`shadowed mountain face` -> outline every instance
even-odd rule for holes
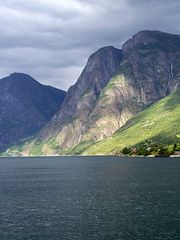
[[[39,83],[32,78],[28,75],[20,73],[14,73],[9,76],[4,78],[0,80],[0,151],[24,138],[28,137],[33,134],[40,130],[51,118],[59,109],[65,97],[65,92],[49,86],[45,86]]]
[[[150,104],[169,94],[178,87],[179,83],[180,71],[180,36],[156,31],[142,31],[137,34],[124,44],[122,51],[123,51],[123,60],[121,64],[121,71],[128,79],[132,79],[134,83],[140,91],[140,96],[145,103]]]

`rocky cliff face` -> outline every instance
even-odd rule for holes
[[[89,59],[86,66],[76,84],[69,89],[66,96],[65,100],[59,112],[55,115],[50,123],[41,131],[40,136],[41,140],[47,139],[51,137],[57,136],[58,141],[61,146],[69,147],[77,144],[80,142],[82,135],[84,126],[88,119],[90,114],[93,110],[97,99],[102,90],[106,85],[114,74],[116,74],[121,61],[122,54],[121,51],[113,47],[104,47],[93,54]]]
[[[140,32],[125,43],[122,48],[122,59],[118,73],[108,84],[102,92],[92,112],[86,125],[82,140],[88,140],[90,139],[94,141],[103,139],[105,137],[109,136],[125,124],[128,119],[136,115],[137,113],[153,103],[175,91],[180,85],[180,36],[154,31],[143,31]]]
[[[123,60],[121,64],[121,69],[122,73],[126,75],[127,79],[131,79],[132,82],[134,82],[139,90],[141,98],[145,104],[150,104],[158,100],[163,97],[167,96],[173,90],[178,87],[180,74],[180,36],[156,31],[141,31],[131,39],[125,43],[122,49],[123,53]]]
[[[29,76],[25,74],[18,73],[14,73],[9,76],[4,78],[0,80],[0,151],[11,145],[35,133],[41,129],[51,118],[59,109],[65,97],[65,92],[49,86],[45,86],[39,83]]]

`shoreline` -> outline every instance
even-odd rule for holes
[[[151,155],[147,156],[131,155],[133,156],[121,155],[123,156],[117,155],[45,155],[47,156],[42,155],[39,155],[35,156],[0,156],[0,159],[5,158],[28,158],[26,159],[31,158],[57,158],[66,157],[70,158],[75,157],[87,158],[88,157],[108,157],[125,158],[163,158],[161,159],[166,158],[180,158],[180,155],[161,156],[153,156]]]

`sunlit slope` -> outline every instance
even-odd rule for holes
[[[150,140],[157,143],[161,144],[172,144],[180,142],[180,90],[177,90],[176,92],[167,97],[152,105],[132,119],[122,128],[117,131],[113,136],[102,141],[96,143],[88,147],[83,153],[83,155],[108,154],[114,153],[117,150],[121,150],[125,147],[129,147],[137,145]]]

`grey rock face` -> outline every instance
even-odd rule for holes
[[[80,77],[74,86],[73,86],[68,90],[66,98],[58,115],[58,121],[61,123],[66,122],[71,116],[75,115],[79,116],[78,112],[81,112],[81,108],[84,106],[78,106],[78,103],[80,103],[83,96],[89,92],[91,92],[90,98],[92,99],[97,97],[113,75],[117,72],[118,67],[121,60],[121,50],[117,49],[113,47],[105,47],[100,49],[91,56],[90,57],[85,68],[82,73]]]
[[[124,44],[122,49],[123,57],[121,65],[121,71],[126,77],[139,91],[142,101],[146,104],[150,104],[169,94],[179,86],[180,66],[180,36],[156,31],[142,31],[133,37]]]
[[[78,119],[82,123],[78,127],[82,126],[85,121],[87,121],[89,115],[93,109],[95,102],[101,91],[106,85],[112,76],[117,73],[118,68],[120,63],[122,54],[120,50],[113,47],[105,47],[100,49],[96,52],[90,56],[86,66],[83,71],[76,84],[69,88],[64,102],[59,112],[55,115],[50,123],[44,128],[40,134],[41,139],[48,138],[55,135],[59,134],[62,129],[63,124],[71,122],[72,127],[74,120]],[[67,134],[63,132],[63,135]]]
[[[65,97],[65,92],[49,86],[45,86],[39,83],[29,76],[25,74],[19,73],[14,73],[9,76],[4,78],[0,80],[0,151],[11,145],[35,133],[41,129],[51,118],[59,109]]]

